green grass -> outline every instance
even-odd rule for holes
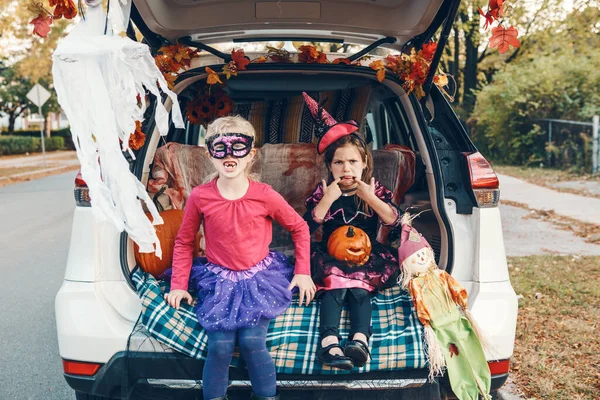
[[[518,386],[531,398],[563,400],[600,398],[600,257],[552,256],[528,256],[509,258],[511,280],[516,293],[523,296],[519,301],[519,312],[515,350],[512,362],[512,373]]]
[[[548,184],[563,181],[585,179],[590,179],[589,175],[576,174],[565,170],[544,168],[539,168],[519,166],[498,165],[494,165],[493,169],[499,173],[519,178],[530,182],[539,184],[542,182]]]

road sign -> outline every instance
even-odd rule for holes
[[[44,119],[41,109],[43,105],[51,96],[50,92],[41,85],[38,82],[28,93],[26,96],[29,100],[37,106],[40,118]],[[44,165],[46,167],[45,144],[43,130],[43,122],[40,125],[40,132]]]
[[[40,108],[51,96],[50,92],[38,83],[30,90],[26,96],[33,103]]]

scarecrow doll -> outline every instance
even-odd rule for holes
[[[429,379],[441,374],[445,365],[453,392],[461,400],[478,400],[480,395],[485,399],[489,399],[491,377],[481,340],[482,336],[467,308],[467,294],[465,289],[451,276],[436,265],[432,248],[423,236],[412,227],[410,215],[406,213],[401,217],[402,229],[398,257],[402,270],[402,287],[407,290],[412,298],[419,320],[424,326],[424,339],[430,371]]]

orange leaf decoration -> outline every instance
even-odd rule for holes
[[[382,60],[377,60],[369,64],[369,67],[374,70],[377,71],[376,76],[378,81],[381,82],[384,80],[385,76],[385,68],[384,64]]]
[[[498,47],[498,49],[501,54],[505,53],[509,48],[511,46],[517,48],[521,45],[518,39],[517,40],[518,33],[517,29],[512,26],[507,29],[506,29],[501,25],[492,29],[492,36],[489,41],[491,48]]]
[[[54,10],[54,18],[58,19],[63,17],[67,19],[73,19],[77,14],[77,9],[73,1],[74,0],[49,0],[49,5],[52,7],[57,6]]]
[[[212,85],[218,83],[223,84],[218,75],[215,71],[208,67],[205,67],[205,70],[208,75],[207,78],[207,84]]]
[[[174,88],[176,80],[177,80],[178,76],[177,74],[172,72],[167,72],[169,73],[163,73],[163,76],[169,88],[172,89]]]
[[[135,121],[136,124],[136,128],[134,132],[130,135],[129,140],[129,147],[134,150],[138,150],[144,145],[146,137],[144,133],[142,131],[142,126],[141,121]]]
[[[424,44],[422,48],[419,52],[420,56],[424,59],[430,63],[433,59],[433,57],[437,48],[437,43],[433,42],[429,42],[429,43]]]
[[[237,76],[239,74],[237,73],[238,69],[236,63],[232,61],[223,66],[222,71],[225,73],[226,79],[230,79],[232,75],[233,76]]]
[[[317,50],[315,46],[309,45],[304,45],[297,48],[300,52],[298,58],[300,62],[313,63],[326,63],[328,62],[326,54]]]
[[[460,355],[459,354],[459,351],[457,347],[454,343],[450,343],[449,347],[450,357],[457,355],[456,356]]]
[[[191,66],[191,59],[199,55],[198,51],[178,44],[176,45],[163,46],[158,50],[158,54],[155,58],[156,63],[162,73],[169,72],[177,73],[180,70]]]
[[[237,70],[246,70],[246,65],[250,64],[250,60],[246,57],[243,49],[238,49],[240,50],[232,50],[232,60],[235,64],[237,68]]]
[[[267,61],[267,57],[266,56],[262,56],[258,58],[252,61],[252,62],[257,63],[265,63]]]
[[[42,14],[40,14],[29,23],[34,25],[33,33],[43,38],[47,36],[50,30],[50,26],[53,21],[53,17]]]
[[[373,62],[369,64],[369,67],[374,70],[384,69],[384,64],[382,60],[376,60],[378,61],[373,61]]]
[[[280,49],[269,46],[267,46],[268,52],[267,57],[271,59],[274,62],[279,62],[286,63],[291,61],[290,58],[290,54],[287,50],[283,49]]]

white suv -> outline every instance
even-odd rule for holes
[[[347,65],[292,63],[254,63],[227,82],[226,90],[234,105],[234,111],[250,119],[257,128],[262,159],[258,169],[301,213],[303,184],[293,181],[295,175],[274,162],[298,162],[294,149],[309,149],[314,138],[304,132],[302,123],[273,125],[282,104],[292,107],[303,90],[332,103],[341,121],[357,116],[376,157],[375,176],[392,187],[400,206],[432,210],[415,221],[415,226],[434,248],[439,267],[451,273],[469,292],[469,308],[497,352],[489,361],[494,392],[506,381],[514,345],[518,301],[509,280],[500,219],[498,181],[486,160],[479,154],[444,96],[433,84],[422,101],[406,93],[399,80],[389,74],[380,84],[371,68]],[[93,216],[85,182],[79,178],[75,181],[75,208],[71,242],[64,282],[55,300],[60,355],[64,361],[65,378],[80,399],[139,398],[196,398],[200,395],[202,361],[175,352],[143,324],[142,307],[132,275],[137,272],[132,241],[108,222],[97,222]],[[395,50],[426,44],[441,28],[438,52],[443,51],[444,32],[450,30],[459,2],[454,0],[406,1],[329,1],[311,2],[156,0],[134,0],[130,18],[154,52],[167,42],[192,45],[210,53],[194,59],[190,68],[179,76],[175,89],[182,107],[205,86],[207,65],[219,73],[229,57],[209,45],[233,40],[243,42],[309,40],[323,42],[367,44],[359,54],[334,54],[331,58],[348,57],[355,60],[380,46]],[[302,398],[329,398],[345,391],[344,398],[382,397],[384,393],[435,390],[435,396],[453,398],[447,381],[443,376],[433,385],[426,383],[426,365],[376,369],[344,375],[278,370],[278,381],[285,398],[293,398],[294,389]],[[149,109],[143,128],[148,138],[129,165],[153,196],[161,184],[166,194],[160,196],[166,206],[176,206],[177,192],[184,195],[206,175],[185,163],[172,155],[191,154],[202,158],[203,129],[187,121],[183,130],[172,127],[167,137],[160,137]],[[250,385],[243,368],[232,368],[231,396]],[[316,158],[298,164],[314,171],[313,177],[320,176],[322,166]],[[272,245],[285,249],[290,239],[278,232]],[[411,345],[422,353],[419,341]]]

